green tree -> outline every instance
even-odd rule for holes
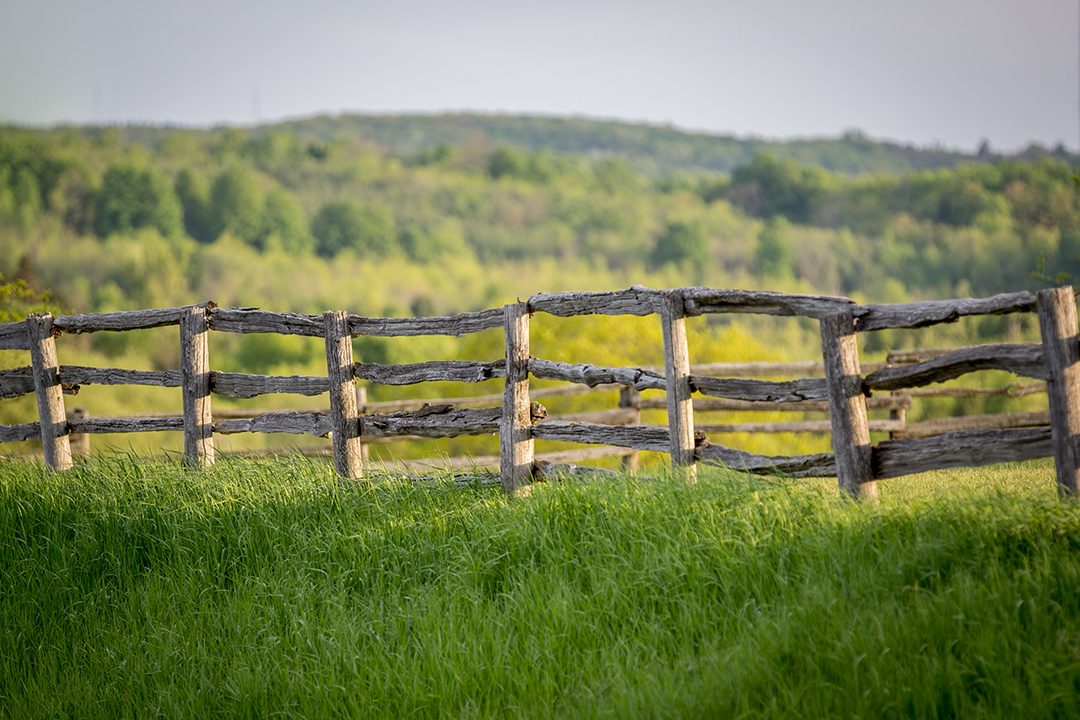
[[[324,205],[312,222],[312,231],[316,240],[316,252],[323,257],[332,257],[344,250],[351,249],[363,254],[385,256],[393,250],[396,240],[395,219],[385,207],[363,207],[351,201],[336,201]]]
[[[211,235],[216,238],[226,231],[252,245],[257,244],[262,236],[263,228],[262,214],[264,207],[263,195],[257,179],[251,171],[240,165],[234,165],[217,176],[210,191],[210,211]]]
[[[197,173],[188,168],[184,168],[179,174],[176,181],[175,190],[182,207],[184,228],[189,236],[201,243],[209,243],[215,239],[211,217],[209,184],[203,175]]]
[[[704,229],[699,222],[674,221],[667,224],[664,230],[658,238],[651,255],[651,260],[654,265],[681,264],[688,261],[703,263],[707,261],[707,241]]]
[[[96,195],[95,212],[95,228],[98,235],[102,237],[144,228],[154,228],[164,236],[174,236],[180,233],[182,226],[182,211],[174,191],[164,176],[154,170],[127,163],[111,165],[106,171]]]
[[[756,272],[758,277],[781,278],[788,278],[792,276],[793,261],[794,261],[791,244],[791,224],[783,217],[777,217],[766,221],[758,235],[758,243],[755,255]]]
[[[291,254],[310,253],[314,246],[306,212],[294,194],[282,189],[276,189],[266,194],[264,216],[264,236],[259,244],[263,249],[271,242],[277,243],[282,249]]]

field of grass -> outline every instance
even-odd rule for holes
[[[712,469],[693,487],[669,477],[544,484],[526,498],[507,498],[496,488],[460,488],[447,481],[415,485],[397,479],[340,486],[322,461],[226,460],[207,473],[121,455],[96,461],[60,477],[31,464],[0,463],[0,715],[8,717],[493,717],[1075,717],[1080,699],[1080,505],[1057,501],[1050,464],[1040,463],[931,474],[883,483],[877,507],[842,503],[832,482],[756,479]]]

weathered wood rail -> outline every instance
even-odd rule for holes
[[[1080,465],[1073,439],[1080,431],[1080,375],[1074,290],[1070,287],[982,298],[887,305],[860,305],[846,298],[704,288],[657,290],[637,286],[620,291],[539,294],[505,307],[446,317],[374,318],[338,312],[311,315],[246,308],[217,308],[213,303],[153,310],[57,316],[34,314],[25,321],[0,325],[0,349],[30,350],[30,366],[0,372],[0,398],[34,393],[38,399],[39,422],[0,427],[0,442],[40,438],[46,464],[57,471],[71,467],[71,435],[124,432],[183,431],[186,461],[199,467],[214,463],[214,434],[257,432],[331,436],[335,469],[344,477],[360,477],[365,470],[364,442],[383,437],[448,437],[498,432],[501,439],[499,463],[503,488],[511,492],[529,484],[541,468],[532,444],[538,439],[620,447],[628,457],[640,450],[663,451],[692,479],[698,462],[715,463],[752,472],[837,476],[842,491],[856,498],[874,497],[878,479],[945,467],[1055,456],[1060,493],[1075,496]],[[686,319],[716,312],[808,317],[821,323],[822,363],[793,363],[783,375],[822,370],[825,377],[777,381],[691,372]],[[920,387],[990,368],[1046,382],[1050,413],[1029,415],[1012,426],[946,432],[923,439],[899,418],[869,422],[868,408],[902,411],[910,398],[870,398],[873,390],[919,392]],[[657,316],[664,332],[664,371],[555,362],[530,356],[529,319],[537,311],[561,317],[595,314]],[[903,366],[862,371],[857,334],[892,328],[919,328],[974,315],[1038,312],[1044,342],[985,346],[922,356]],[[829,410],[833,453],[790,457],[756,455],[710,443],[705,431],[729,432],[732,424],[695,427],[694,411],[757,408]],[[211,371],[207,339],[208,332],[273,333],[325,338],[327,376],[269,376]],[[55,341],[63,334],[144,329],[178,325],[181,369],[156,372],[60,365]],[[486,362],[432,361],[402,366],[354,362],[351,338],[362,335],[400,337],[427,335],[457,336],[497,329],[505,334],[505,356]],[[182,388],[183,413],[176,416],[129,418],[66,417],[63,396],[86,384],[132,384]],[[393,386],[434,381],[478,382],[503,378],[503,395],[418,407],[408,401],[360,406],[353,391],[357,379]],[[575,418],[549,418],[529,385],[530,376],[593,387],[623,387],[621,412]],[[249,398],[271,393],[330,394],[327,411],[270,412],[246,417],[212,413],[211,396]],[[666,407],[668,426],[636,424],[641,408]],[[908,436],[871,444],[870,431],[906,431]],[[664,390],[667,400],[641,399],[641,390]],[[804,424],[790,430],[824,430],[824,423]]]

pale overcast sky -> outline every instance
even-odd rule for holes
[[[478,111],[592,116],[673,124],[684,128],[778,137],[832,135],[856,127],[875,137],[972,149],[985,137],[998,149],[1015,149],[1032,141],[1080,146],[1079,0],[738,0],[642,2],[429,0],[242,2],[221,0],[0,0],[0,122],[43,124],[62,122],[248,123],[327,112]]]

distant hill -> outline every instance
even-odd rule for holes
[[[324,141],[343,136],[359,137],[399,154],[411,156],[442,144],[492,146],[502,145],[595,157],[619,156],[643,172],[656,176],[682,172],[728,172],[746,163],[760,150],[768,150],[780,157],[850,175],[872,173],[901,173],[913,170],[942,168],[981,160],[977,156],[939,147],[925,148],[873,140],[855,130],[837,138],[798,139],[779,141],[686,131],[671,127],[575,117],[524,116],[469,114],[414,115],[364,115],[345,114],[317,116],[260,127],[258,131],[289,130],[306,139]]]

